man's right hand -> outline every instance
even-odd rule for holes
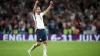
[[[38,4],[40,2],[37,0],[36,1],[35,3]]]
[[[53,1],[50,1],[50,5],[53,5]]]

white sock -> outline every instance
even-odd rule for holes
[[[47,44],[43,44],[43,55],[47,55]]]
[[[37,43],[33,45],[29,50],[30,52],[37,47]]]

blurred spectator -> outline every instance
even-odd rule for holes
[[[44,27],[46,27],[45,31],[48,36],[49,33],[49,28],[48,30],[47,26]]]
[[[69,21],[66,25],[66,28],[64,28],[63,33],[66,34],[72,34],[73,30],[72,32],[71,23]]]
[[[97,34],[100,34],[100,15],[98,15],[98,19],[95,21],[96,27]]]
[[[92,29],[92,26],[89,20],[85,20],[87,21],[84,23],[86,23],[84,27],[84,34],[90,34]]]
[[[62,22],[58,22],[57,25],[58,23],[58,34],[62,34],[63,32],[63,26]]]
[[[55,22],[53,21],[55,20],[51,20],[49,26],[50,35],[51,34],[57,34],[57,30],[56,26],[57,26]]]

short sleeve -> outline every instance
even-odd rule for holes
[[[33,13],[32,16],[33,20],[35,20],[35,17]]]
[[[45,11],[40,14],[43,16],[47,13]]]

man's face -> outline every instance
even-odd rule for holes
[[[36,13],[40,14],[41,12],[41,11],[40,7],[37,7],[36,12]]]

